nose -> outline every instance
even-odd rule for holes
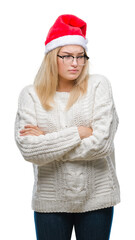
[[[72,62],[72,66],[77,66],[78,65],[77,58],[74,57]]]

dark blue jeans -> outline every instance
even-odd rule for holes
[[[108,208],[92,211],[81,213],[64,213],[66,212],[58,213],[44,213],[34,212],[35,227],[36,229],[37,240],[70,240],[71,238],[73,226],[74,226],[75,233],[76,237],[77,240],[109,240],[113,216],[113,207]]]

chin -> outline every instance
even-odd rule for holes
[[[75,80],[80,76],[78,75],[72,75],[74,76],[70,76],[66,79],[71,80]]]

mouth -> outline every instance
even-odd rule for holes
[[[76,73],[80,70],[74,69],[68,70],[70,73]]]

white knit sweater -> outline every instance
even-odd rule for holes
[[[39,212],[83,212],[112,206],[120,202],[120,196],[119,185],[116,174],[114,148],[113,140],[118,126],[118,118],[114,104],[110,82],[103,76],[95,74],[96,75],[90,75],[87,93],[85,96],[79,98],[77,102],[67,111],[64,110],[70,93],[66,92],[56,92],[55,97],[56,106],[53,110],[47,111],[43,108],[35,91],[33,85],[26,86],[21,92],[19,96],[18,107],[15,123],[15,140],[25,160],[33,163],[35,180],[33,190],[32,205],[32,209]],[[19,132],[26,124],[31,124],[36,125],[47,133],[39,136],[20,136]],[[82,140],[80,138],[77,126],[83,126],[92,127],[93,131],[93,135]]]

